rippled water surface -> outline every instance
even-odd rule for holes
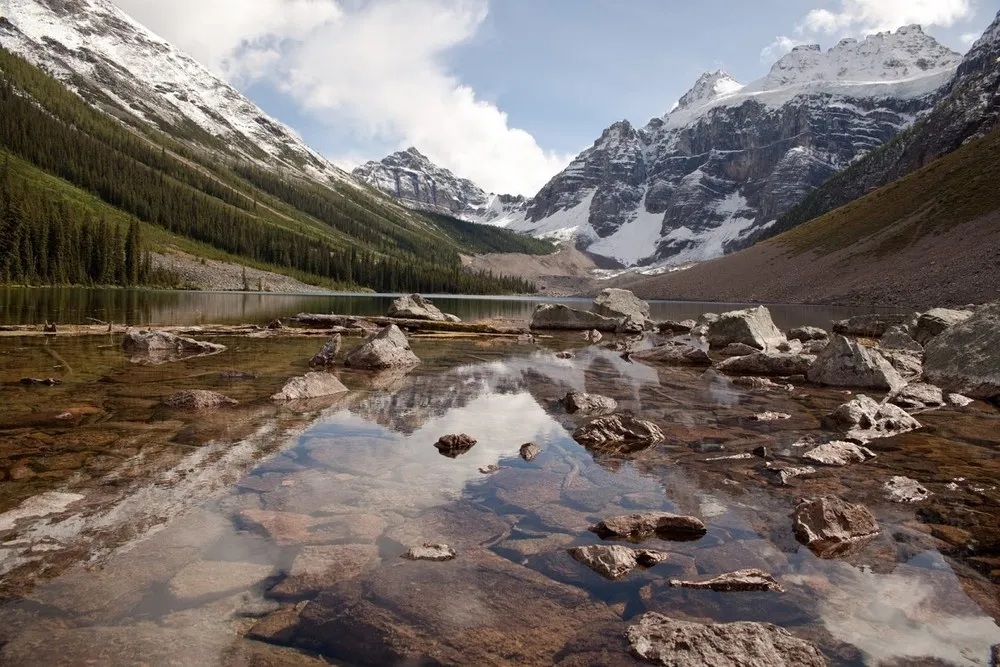
[[[1000,413],[986,404],[921,414],[922,430],[872,443],[876,460],[775,486],[759,475],[760,459],[705,461],[763,446],[789,461],[799,454],[791,445],[803,435],[823,435],[820,418],[848,397],[844,391],[802,387],[792,392],[749,392],[710,372],[656,368],[626,361],[617,353],[570,336],[522,346],[508,339],[410,339],[423,362],[413,373],[373,375],[334,369],[351,392],[328,400],[280,407],[266,400],[292,375],[300,374],[322,341],[314,338],[221,338],[225,353],[159,366],[130,365],[120,351],[118,337],[0,338],[0,573],[0,661],[6,664],[180,664],[184,665],[417,664],[423,655],[451,664],[633,664],[622,634],[629,621],[649,609],[688,620],[769,620],[814,643],[837,665],[984,665],[999,636]],[[705,538],[685,543],[650,539],[644,544],[673,554],[666,563],[611,582],[568,557],[566,548],[600,541],[587,527],[607,516],[653,508],[697,515],[710,526]],[[860,553],[843,560],[822,560],[794,541],[789,516],[798,498],[832,493],[868,506],[878,517],[883,533]],[[624,458],[591,453],[570,436],[587,418],[568,415],[557,401],[570,389],[601,393],[665,429],[666,443]],[[670,578],[696,578],[749,567],[768,570],[784,585],[786,593],[720,593],[670,588]],[[195,416],[167,408],[161,400],[178,389],[212,388],[240,401],[240,406]],[[935,495],[917,506],[888,503],[880,485],[896,473],[921,480]],[[458,559],[444,564],[401,560],[408,546],[444,541],[459,551]],[[469,433],[479,443],[454,460],[439,454],[433,443],[446,433]],[[21,386],[20,377],[56,375],[65,381],[59,386]],[[761,424],[747,418],[764,410],[788,412],[791,420]],[[533,440],[543,451],[530,463],[518,457],[519,446]],[[573,359],[557,359],[554,352],[571,347]],[[237,379],[223,373],[234,370],[255,375]]]

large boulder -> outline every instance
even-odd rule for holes
[[[388,326],[366,338],[362,345],[348,355],[345,361],[345,365],[352,368],[376,370],[380,369],[406,367],[415,365],[420,363],[420,359],[413,353],[405,336],[395,324]]]
[[[763,306],[724,313],[715,321],[709,324],[707,336],[711,348],[724,348],[733,343],[742,343],[759,350],[766,350],[774,348],[786,341],[784,334],[774,325],[769,310]]]
[[[914,326],[917,318],[916,314],[868,314],[834,322],[833,327],[834,333],[853,336],[860,336],[872,338],[880,338],[892,327],[902,326],[908,329]]]
[[[715,364],[714,368],[719,371],[731,375],[774,376],[785,377],[807,374],[817,358],[813,355],[771,352],[757,352],[749,355],[728,358]]]
[[[272,395],[271,399],[275,401],[286,401],[305,400],[325,397],[347,392],[348,390],[335,375],[325,372],[312,372],[302,376],[293,378],[288,381],[280,391]]]
[[[891,327],[879,340],[879,347],[887,349],[904,350],[919,353],[923,353],[923,346],[912,337],[907,329],[903,327]]]
[[[924,376],[926,380],[950,392],[957,392],[975,398],[987,400],[1000,398],[1000,304],[992,304],[981,309],[968,319],[949,327],[929,341],[925,349]]]
[[[593,301],[593,312],[606,317],[626,320],[637,324],[644,328],[651,326],[649,322],[650,309],[649,304],[635,296],[631,291],[614,288],[605,288]]]
[[[874,515],[865,506],[849,503],[838,497],[824,497],[801,501],[793,513],[794,532],[797,539],[821,557],[831,557],[851,552],[867,543],[880,533],[880,528]]]
[[[840,406],[825,419],[828,425],[845,431],[848,437],[862,441],[888,437],[921,428],[921,424],[904,410],[898,406],[890,403],[881,404],[866,395],[858,395],[856,398]]]
[[[130,330],[125,333],[122,343],[122,349],[128,356],[130,361],[134,363],[160,364],[179,360],[195,356],[202,356],[220,353],[226,349],[224,345],[196,340],[185,336],[180,336],[164,331],[136,331]]]
[[[611,318],[591,312],[573,309],[561,304],[541,304],[536,307],[529,327],[534,330],[596,330],[602,332],[617,332],[621,323],[621,318]]]
[[[399,297],[392,303],[386,315],[391,318],[438,321],[447,321],[446,315],[429,301],[419,294],[412,294],[407,296]]]
[[[648,612],[625,631],[633,654],[654,664],[666,667],[745,667],[761,665],[772,667],[826,667],[828,661],[814,644],[794,637],[786,630],[770,623],[738,622],[719,624],[676,620],[655,612]]]
[[[870,388],[895,391],[907,383],[891,364],[877,351],[864,346],[843,336],[836,336],[818,356],[806,375],[809,381],[818,384],[833,386]]]
[[[617,401],[611,398],[595,394],[591,394],[579,392],[569,392],[563,400],[563,402],[568,412],[572,414],[577,413],[607,413],[614,412],[618,406]]]
[[[612,415],[597,418],[582,426],[573,433],[574,439],[584,445],[600,451],[623,453],[640,450],[662,442],[665,438],[664,433],[655,423],[628,415]]]
[[[631,360],[675,366],[708,367],[713,363],[705,351],[694,346],[682,344],[678,345],[668,343],[654,348],[633,352],[630,356]]]
[[[951,326],[962,323],[974,315],[973,311],[965,310],[957,310],[941,308],[934,308],[920,315],[917,321],[915,337],[918,342],[925,345],[932,339],[942,333]]]

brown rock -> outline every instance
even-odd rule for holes
[[[520,448],[519,453],[523,460],[530,462],[541,453],[541,447],[534,443],[525,443]]]
[[[217,392],[205,390],[185,390],[173,394],[164,400],[165,404],[173,408],[192,411],[200,411],[212,409],[224,406],[236,406],[238,402]]]
[[[455,458],[469,451],[478,442],[473,438],[466,434],[448,434],[440,437],[435,446],[441,454],[450,458]]]
[[[637,361],[675,366],[708,367],[712,363],[707,353],[702,349],[688,345],[676,345],[668,343],[654,348],[631,353],[630,358]]]
[[[312,372],[302,376],[293,378],[288,381],[280,391],[271,396],[271,400],[280,402],[306,400],[331,396],[347,392],[348,390],[335,375],[325,372]]]
[[[563,400],[567,410],[571,414],[580,412],[585,413],[605,413],[614,412],[618,406],[617,402],[613,399],[595,394],[591,394],[578,392],[569,392]]]
[[[700,537],[708,531],[705,525],[699,518],[664,512],[647,512],[606,518],[590,529],[604,539],[615,538],[641,540],[653,535],[666,539]]]
[[[306,603],[300,603],[294,606],[284,607],[263,618],[253,625],[247,633],[249,638],[267,642],[280,644],[290,642],[294,636],[299,620],[300,613]]]
[[[784,592],[783,588],[770,574],[758,569],[745,569],[720,575],[710,579],[701,581],[688,581],[672,579],[669,583],[671,587],[711,590],[719,592],[755,592],[767,591]]]
[[[665,437],[661,429],[652,422],[639,419],[630,415],[614,415],[595,419],[578,429],[573,435],[574,439],[583,444],[598,450],[622,453],[646,448],[663,441]]]
[[[329,367],[334,365],[336,355],[338,354],[342,346],[342,338],[341,334],[336,334],[310,359],[309,365],[315,367]]]
[[[802,501],[793,512],[794,530],[797,539],[820,557],[836,557],[861,547],[881,532],[876,518],[868,509],[861,505],[849,503],[837,497],[825,497]]]

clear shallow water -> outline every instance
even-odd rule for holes
[[[827,471],[787,488],[771,486],[755,474],[756,460],[705,462],[708,457],[766,446],[781,454],[802,434],[821,434],[819,418],[844,399],[843,392],[806,388],[791,394],[746,393],[713,374],[630,364],[603,347],[580,348],[573,360],[558,360],[552,352],[581,344],[569,336],[536,347],[495,340],[412,340],[424,363],[412,374],[374,376],[337,370],[352,393],[324,402],[278,408],[265,401],[321,344],[317,339],[224,339],[226,353],[157,367],[127,364],[112,338],[0,339],[0,437],[4,442],[0,498],[1,660],[9,664],[244,664],[279,659],[306,665],[311,656],[243,638],[266,615],[309,599],[327,626],[297,622],[278,643],[305,643],[351,665],[414,636],[412,650],[430,647],[419,637],[435,637],[439,660],[476,664],[499,662],[551,663],[556,655],[585,664],[630,664],[620,637],[628,621],[649,609],[684,618],[772,621],[819,644],[835,664],[985,664],[990,644],[999,642],[997,588],[965,550],[925,534],[933,523],[968,531],[974,544],[996,543],[999,413],[989,406],[921,415],[925,430],[872,444],[880,457],[864,465]],[[646,509],[664,509],[700,516],[710,525],[707,537],[693,542],[646,541],[673,556],[664,564],[610,583],[568,557],[566,547],[599,542],[586,528],[602,517]],[[882,537],[849,560],[821,560],[794,542],[789,515],[798,497],[834,492],[871,507],[883,527]],[[569,435],[585,418],[567,415],[557,402],[570,389],[602,393],[665,428],[667,443],[624,459],[594,454]],[[704,576],[755,566],[773,573],[788,590],[783,594],[727,594],[669,588],[667,579]],[[195,417],[164,408],[160,399],[181,388],[214,388],[242,401],[238,408]],[[881,497],[880,484],[893,473],[915,476],[936,494],[923,506],[892,505]],[[453,545],[461,555],[452,563],[412,563],[398,558],[407,546],[437,539]],[[439,455],[432,443],[447,432],[476,436],[478,445],[456,460]],[[19,386],[19,377],[57,373],[67,382],[52,388]],[[745,418],[766,409],[789,412],[789,421],[761,425]],[[541,444],[542,454],[529,464],[516,455],[527,440]],[[255,379],[234,382],[219,375],[229,369],[255,372]],[[479,469],[493,463],[502,469],[486,476]]]
[[[72,288],[0,288],[0,325],[41,324],[50,321],[60,324],[87,324],[95,320],[133,325],[265,324],[276,318],[286,318],[301,313],[332,313],[348,315],[385,315],[395,295],[306,295],[223,292],[160,291]],[[551,299],[530,297],[432,296],[434,303],[444,310],[467,320],[494,318],[529,320],[538,303],[564,303],[573,307],[589,309],[591,299]],[[778,304],[770,307],[778,327],[789,328],[802,325],[828,327],[831,321],[879,309],[830,306],[791,306]],[[655,320],[696,318],[704,312],[722,312],[746,305],[690,302],[651,302],[651,315]]]

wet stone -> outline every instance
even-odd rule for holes
[[[572,437],[580,443],[598,450],[622,453],[645,448],[663,441],[665,437],[661,429],[652,422],[627,415],[615,415],[598,418],[579,428]]]
[[[315,367],[329,367],[334,365],[336,356],[340,352],[342,345],[342,338],[341,334],[335,334],[310,360],[309,365]]]
[[[268,615],[253,625],[247,633],[247,637],[262,641],[279,644],[290,642],[294,636],[300,613],[306,603],[300,603],[293,606],[284,607]]]
[[[165,399],[164,403],[170,407],[183,410],[196,411],[208,410],[225,406],[236,406],[238,402],[217,392],[205,390],[186,390],[173,394]]]
[[[707,590],[719,592],[784,592],[784,589],[771,574],[757,569],[745,569],[716,576],[710,579],[699,581],[691,581],[672,579],[668,583],[672,587]]]
[[[915,480],[911,478],[903,476],[894,476],[884,483],[883,488],[888,499],[894,502],[905,503],[919,502],[927,499],[930,495],[930,491]]]
[[[797,539],[821,557],[835,557],[848,553],[865,544],[880,533],[879,525],[874,515],[865,506],[849,503],[837,497],[826,497],[802,501],[793,512],[794,531]]]
[[[618,408],[618,403],[613,399],[601,395],[577,392],[569,392],[563,400],[564,405],[570,414],[579,413],[589,414],[614,412]]]
[[[869,449],[851,442],[841,441],[833,441],[818,446],[806,452],[801,456],[806,460],[823,465],[832,466],[845,466],[854,463],[862,463],[877,456]]]
[[[349,391],[335,375],[325,372],[312,372],[302,376],[293,378],[286,382],[283,388],[270,398],[274,401],[296,401],[320,398],[345,393]]]
[[[541,452],[541,447],[534,443],[525,443],[520,447],[519,454],[523,460],[530,462],[536,458]]]
[[[567,550],[574,559],[586,565],[605,578],[613,580],[626,575],[638,566],[651,567],[670,559],[671,554],[664,552],[646,549],[634,549],[620,545],[590,545]]]
[[[169,583],[169,589],[172,595],[179,599],[192,599],[212,595],[217,595],[230,591],[247,589],[260,583],[272,574],[273,568],[269,565],[223,561],[198,561],[182,569]]]
[[[605,518],[591,529],[604,539],[615,538],[634,540],[641,540],[654,535],[665,539],[701,537],[708,531],[705,525],[699,518],[664,512],[648,512]]]
[[[791,414],[769,411],[758,413],[751,417],[751,421],[766,422],[786,420],[791,419]]]
[[[442,455],[451,458],[455,458],[471,450],[477,443],[475,439],[466,434],[448,434],[440,437],[435,446]]]
[[[446,561],[453,560],[457,555],[456,550],[446,544],[426,543],[421,546],[411,547],[402,557],[409,560],[439,561]]]

